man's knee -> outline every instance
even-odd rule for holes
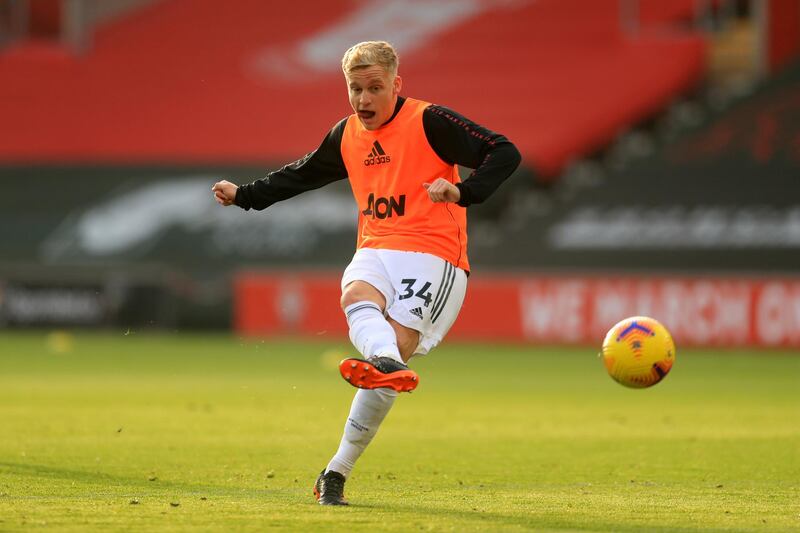
[[[385,309],[385,299],[382,293],[373,286],[366,282],[360,281],[355,281],[348,284],[343,290],[340,301],[341,308],[344,310],[350,305],[358,302],[367,301],[373,302],[379,305],[381,310]]]

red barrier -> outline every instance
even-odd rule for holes
[[[503,341],[525,341],[537,343],[598,344],[612,325],[626,316],[647,315],[659,319],[671,332],[680,346],[751,346],[800,347],[800,278],[589,277],[528,276],[496,277],[473,277],[469,282],[465,305],[448,338]],[[346,336],[346,324],[338,305],[339,276],[331,274],[307,274],[274,273],[270,274],[243,274],[235,280],[235,329],[246,335],[302,334]]]

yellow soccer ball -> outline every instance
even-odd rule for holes
[[[622,320],[610,329],[603,342],[601,355],[609,375],[620,384],[633,388],[647,388],[661,381],[671,371],[675,358],[675,344],[668,330],[655,319],[642,316],[636,316]]]

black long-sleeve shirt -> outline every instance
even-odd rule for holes
[[[443,106],[431,105],[423,111],[423,127],[430,146],[441,159],[449,164],[475,169],[468,178],[457,184],[461,195],[458,205],[465,207],[483,202],[510,176],[520,163],[521,157],[515,146],[504,136],[491,131]],[[334,126],[323,140],[319,148],[300,159],[251,183],[239,186],[234,203],[247,210],[251,208],[261,210],[275,203],[348,177],[347,171],[341,154],[341,143],[346,122],[346,118]],[[388,123],[395,117],[405,102],[405,98],[399,96],[394,112]]]

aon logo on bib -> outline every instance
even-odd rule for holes
[[[406,195],[401,195],[397,198],[392,196],[388,198],[384,197],[375,198],[374,192],[369,194],[367,208],[361,212],[365,216],[370,216],[374,218],[382,219],[389,218],[393,216],[403,216],[405,212]]]

